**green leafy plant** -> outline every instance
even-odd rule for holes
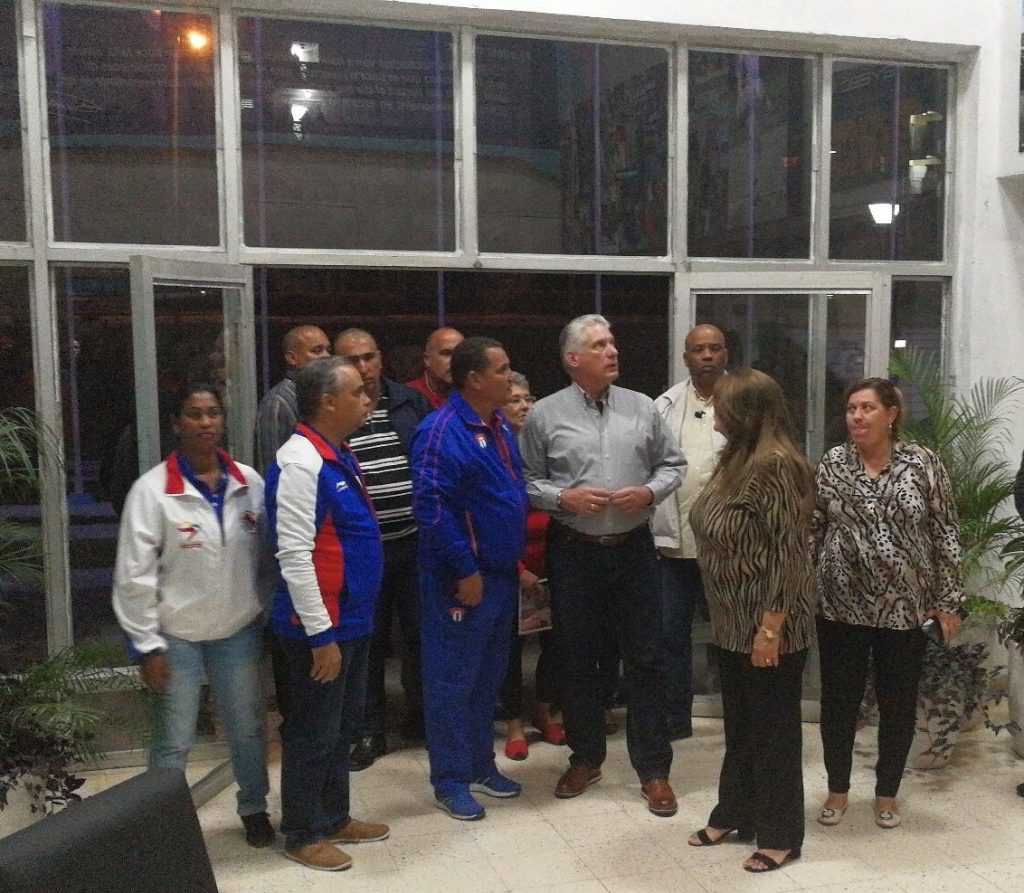
[[[97,761],[102,755],[97,735],[108,715],[95,705],[93,695],[116,688],[134,688],[138,683],[128,674],[123,676],[109,667],[118,661],[118,650],[103,643],[83,643],[28,667],[24,672],[0,676],[0,810],[6,806],[9,792],[22,783],[33,797],[32,810],[48,812],[81,798],[76,792],[84,782],[73,767]]]
[[[965,607],[973,613],[1000,613],[999,602],[989,595],[1009,587],[1018,592],[1024,581],[1024,521],[1008,507],[1013,495],[1015,470],[1006,457],[1010,438],[1006,419],[1016,417],[1024,381],[1019,378],[985,378],[976,383],[966,395],[947,388],[936,356],[907,348],[899,353],[890,365],[894,379],[912,385],[926,410],[920,418],[909,418],[905,426],[909,438],[935,451],[950,476],[958,513],[963,552]]]
[[[1013,497],[1015,470],[1006,458],[1009,435],[1006,419],[1015,417],[1024,380],[1017,378],[984,378],[964,394],[947,387],[936,356],[908,349],[897,354],[890,367],[894,379],[915,392],[924,409],[923,415],[905,420],[906,437],[935,451],[949,475],[956,503],[963,554],[964,598],[962,604],[969,625],[980,627],[1005,620],[1009,607],[994,596],[1008,589],[1018,591],[1024,579],[1024,522],[1008,507]],[[928,747],[914,758],[939,765],[946,762],[962,725],[977,709],[983,713],[986,726],[997,733],[1006,726],[991,721],[988,707],[1001,701],[1004,691],[991,689],[991,682],[1002,673],[1003,667],[986,667],[992,643],[984,642],[927,645],[918,700],[918,732],[927,735]]]
[[[54,457],[57,451],[52,449],[53,439],[39,428],[34,413],[25,408],[15,407],[0,410],[0,500],[7,503],[22,499],[34,499],[38,492],[38,477],[37,462],[40,450],[49,450]],[[25,525],[0,515],[0,578],[11,577],[27,585],[42,585],[42,548],[37,533]]]

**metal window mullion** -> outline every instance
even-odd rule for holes
[[[131,317],[134,360],[135,392],[139,474],[158,464],[161,458],[159,435],[158,381],[154,299],[155,295],[152,258],[134,255],[130,260]]]
[[[815,87],[820,93],[815,97],[814,128],[815,149],[814,154],[816,168],[812,196],[812,257],[816,263],[823,264],[828,263],[830,246],[831,169],[831,137],[833,65],[833,56],[826,54],[820,58],[820,66],[815,79]]]
[[[824,453],[824,426],[826,394],[825,390],[826,378],[823,373],[827,368],[828,298],[824,291],[815,291],[808,295],[809,306],[808,322],[807,399],[807,424],[805,448],[807,457],[815,459]]]
[[[957,259],[958,231],[955,225],[954,213],[956,205],[955,186],[956,188],[955,174],[959,133],[957,126],[957,112],[959,105],[959,91],[962,80],[959,76],[960,66],[950,67],[947,78],[946,126],[943,195],[943,260],[951,264]]]
[[[674,113],[670,118],[669,151],[670,175],[669,206],[669,254],[678,265],[686,262],[688,248],[688,201],[689,171],[688,132],[689,126],[688,103],[688,48],[684,43],[675,46]]]
[[[876,273],[873,277],[873,281],[867,314],[865,346],[865,375],[887,377],[890,357],[891,301],[891,292],[892,276],[882,273]]]
[[[64,455],[57,317],[47,257],[48,213],[46,166],[47,146],[45,85],[41,76],[45,70],[41,12],[33,0],[20,0],[20,44],[22,51],[21,74],[24,148],[26,164],[28,233],[32,252],[30,287],[30,304],[36,412],[41,427],[52,435],[54,450],[42,452],[40,495],[42,536],[44,550],[45,608],[48,653],[53,654],[73,644],[73,617],[71,608],[69,534],[65,473],[60,457]]]
[[[477,261],[479,253],[479,235],[477,147],[475,75],[475,30],[469,27],[461,27],[457,35],[457,56],[453,71],[456,158],[455,183],[456,187],[455,204],[457,241],[456,248],[464,262],[471,265]]]
[[[220,240],[225,249],[227,263],[237,263],[239,250],[243,239],[243,225],[240,120],[236,36],[231,0],[221,0],[218,16],[218,53],[219,63],[214,70],[217,94],[215,98],[218,108],[216,138],[217,144],[218,180],[222,185],[219,198]]]

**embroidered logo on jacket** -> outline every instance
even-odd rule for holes
[[[253,533],[257,531],[258,527],[258,520],[256,514],[251,511],[245,511],[241,516],[241,521],[243,526],[248,532]]]
[[[464,610],[459,607],[453,607],[448,610],[450,617],[453,622],[462,622],[464,617]]]
[[[185,549],[194,548],[202,548],[204,543],[195,541],[195,539],[201,532],[201,525],[195,522],[190,522],[186,521],[179,524],[177,528],[184,541],[179,544],[181,548]]]
[[[338,481],[336,484],[336,492],[340,492],[348,489],[348,483],[345,481]]]
[[[481,449],[486,449],[487,445],[487,439],[485,435],[481,433],[477,433],[475,436],[476,441],[478,445]]]

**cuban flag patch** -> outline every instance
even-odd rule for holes
[[[464,617],[464,610],[460,607],[453,607],[448,610],[450,618],[453,622],[462,622]]]

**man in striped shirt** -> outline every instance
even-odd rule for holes
[[[420,652],[420,621],[417,566],[417,529],[412,510],[412,487],[409,457],[412,434],[419,422],[431,411],[426,399],[411,388],[382,377],[382,355],[373,336],[365,330],[352,328],[341,332],[334,341],[334,353],[351,361],[359,372],[372,405],[367,423],[350,436],[348,443],[359,462],[381,531],[384,548],[384,572],[369,655],[365,719],[357,730],[350,758],[350,768],[356,771],[366,768],[386,752],[385,665],[393,619],[397,612],[404,647],[401,676],[405,700],[405,717],[402,727],[402,736],[415,741],[424,738]]]

